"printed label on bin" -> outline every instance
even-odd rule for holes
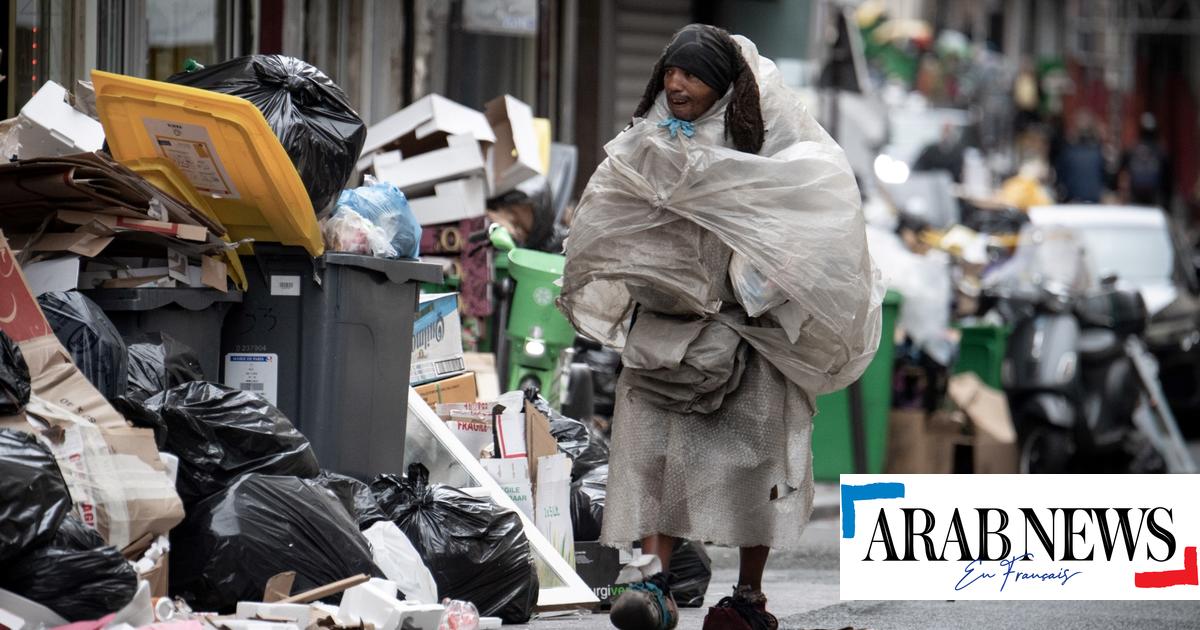
[[[198,191],[211,196],[236,199],[240,197],[220,159],[206,128],[198,125],[183,124],[159,119],[144,118],[143,123],[148,133],[155,143],[161,156],[174,163]]]
[[[273,405],[277,405],[278,365],[278,355],[273,353],[228,353],[225,358],[225,385],[262,396]]]
[[[300,296],[301,292],[301,276],[288,275],[286,276],[270,276],[270,294],[273,296]]]

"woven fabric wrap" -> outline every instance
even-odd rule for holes
[[[766,137],[759,155],[736,151],[726,142],[723,116],[729,93],[693,124],[694,136],[672,135],[658,124],[670,117],[663,94],[649,113],[605,146],[607,157],[590,180],[572,221],[560,307],[580,332],[619,350],[626,349],[633,309],[717,320],[737,332],[748,348],[739,384],[711,414],[655,405],[624,372],[616,400],[609,495],[602,541],[621,545],[656,532],[732,545],[796,546],[811,507],[811,430],[815,396],[848,386],[864,371],[879,345],[883,288],[868,252],[858,189],[843,152],[807,113],[797,95],[784,86],[773,63],[744,38],[736,37],[758,79]],[[722,265],[703,264],[713,256],[713,241],[726,252]],[[731,314],[730,297],[739,306],[766,311],[752,320],[741,307]]]

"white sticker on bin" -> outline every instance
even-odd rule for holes
[[[299,296],[301,293],[301,277],[296,275],[276,276],[270,276],[270,294],[273,296]]]
[[[261,395],[273,405],[277,405],[278,381],[278,355],[273,353],[230,353],[225,355],[225,385],[244,391]]]
[[[173,162],[198,191],[213,197],[238,199],[240,196],[223,164],[205,127],[199,125],[185,124],[164,120],[145,118],[143,124],[156,146],[161,156]]]

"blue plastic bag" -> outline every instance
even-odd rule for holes
[[[344,190],[340,194],[337,205],[347,207],[381,228],[391,238],[390,242],[399,258],[409,258],[414,259],[418,257],[421,234],[421,228],[411,210],[403,192],[392,184],[377,182],[368,176],[363,187]]]

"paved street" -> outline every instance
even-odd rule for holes
[[[836,507],[828,504],[837,497],[833,484],[818,488],[817,513],[821,518],[810,524],[804,535],[800,551],[773,555],[768,567],[764,588],[771,600],[770,609],[780,618],[782,630],[869,628],[883,630],[953,630],[967,628],[1053,628],[1061,630],[1200,629],[1200,601],[1172,602],[944,602],[924,601],[840,602],[838,587],[838,539]],[[710,605],[728,594],[737,577],[737,551],[710,547],[714,572],[705,604]],[[524,627],[534,630],[599,630],[611,627],[603,613],[557,619],[540,619]],[[706,609],[682,610],[680,630],[699,630]],[[1200,441],[1189,444],[1194,458],[1200,462]]]

